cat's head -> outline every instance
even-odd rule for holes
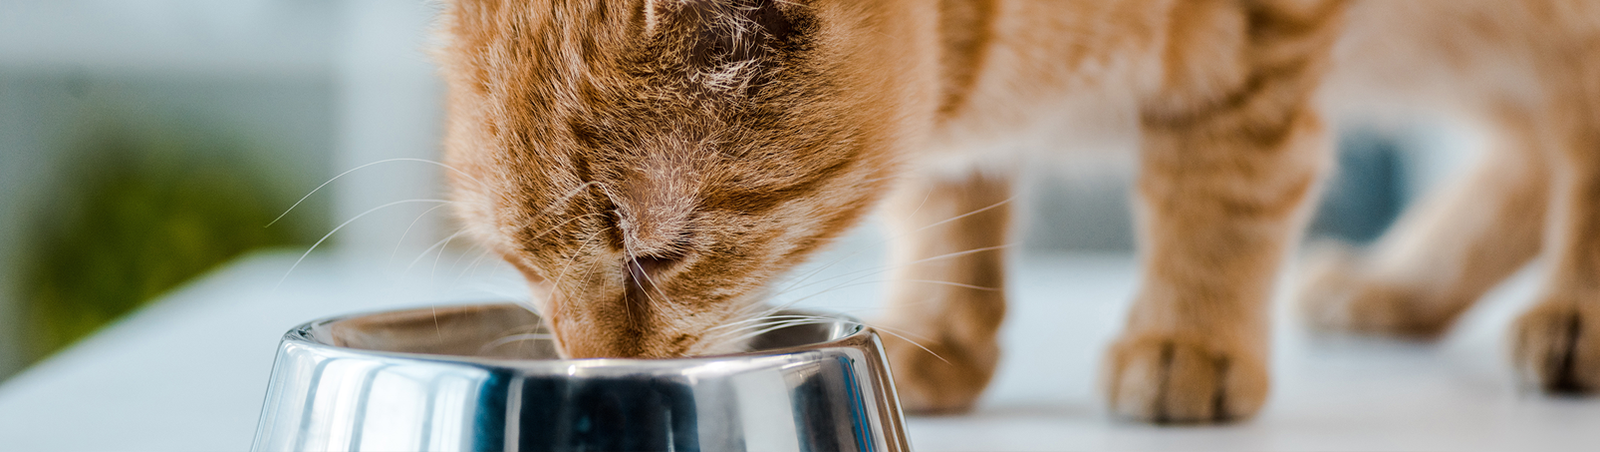
[[[441,57],[450,90],[447,162],[462,171],[452,179],[459,215],[470,233],[525,274],[564,354],[570,357],[668,357],[730,350],[720,326],[748,315],[771,282],[862,217],[890,183],[906,113],[895,78],[899,56],[863,38],[883,21],[855,0],[453,0],[445,8]]]

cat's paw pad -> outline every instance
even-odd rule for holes
[[[1113,346],[1110,352],[1105,385],[1108,392],[1109,407],[1115,415],[1134,420],[1157,423],[1205,423],[1230,421],[1252,416],[1262,407],[1268,391],[1269,378],[1261,358],[1252,353],[1221,347],[1208,346],[1196,341],[1160,335],[1150,335],[1124,339]]]
[[[1427,313],[1425,307],[1431,304],[1422,298],[1424,292],[1393,284],[1371,281],[1359,275],[1357,258],[1348,249],[1322,249],[1311,257],[1298,297],[1300,311],[1305,321],[1316,331],[1374,334],[1427,340],[1436,338],[1444,333],[1452,323],[1454,316],[1447,313]]]
[[[992,377],[998,362],[998,345],[990,341],[984,344],[964,344],[960,346],[950,346],[923,340],[913,343],[901,337],[884,336],[884,344],[890,363],[896,389],[904,410],[911,414],[932,415],[961,413],[971,409]]]
[[[1571,394],[1591,394],[1600,389],[1600,307],[1586,303],[1564,302],[1547,302],[1538,305],[1521,316],[1512,328],[1512,361],[1518,376],[1527,385],[1550,393]]]

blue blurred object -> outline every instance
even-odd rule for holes
[[[1399,140],[1394,137],[1369,129],[1351,129],[1340,134],[1337,158],[1338,166],[1327,182],[1325,195],[1317,209],[1308,234],[1315,237],[1327,237],[1355,243],[1368,243],[1379,237],[1399,215],[1405,206],[1404,188],[1405,168]]]

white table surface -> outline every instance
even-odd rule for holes
[[[1254,420],[1221,427],[1152,427],[1107,419],[1094,392],[1099,355],[1116,330],[1137,278],[1131,256],[1043,254],[1013,256],[1012,303],[1005,331],[1006,353],[999,376],[976,412],[963,416],[908,419],[912,444],[919,451],[1100,450],[1600,450],[1600,399],[1554,399],[1517,391],[1502,359],[1504,327],[1533,291],[1533,275],[1525,273],[1499,289],[1446,340],[1434,345],[1401,344],[1372,340],[1307,338],[1287,322],[1280,322],[1274,363],[1275,389],[1267,408]],[[298,254],[270,253],[249,256],[218,270],[111,327],[0,385],[0,451],[229,451],[249,448],[279,336],[290,327],[314,318],[360,311],[501,299],[521,294],[513,273],[491,263],[447,255],[404,270],[406,261],[350,262],[315,254],[280,282]],[[822,293],[802,304],[844,310],[870,319],[879,296],[879,254],[870,248],[857,256],[838,250],[815,265],[841,261],[808,281],[817,282],[780,296],[791,299]],[[864,248],[847,242],[842,251]]]

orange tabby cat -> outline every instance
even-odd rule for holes
[[[887,343],[905,406],[920,413],[970,408],[994,371],[1005,296],[1003,263],[1013,171],[1021,157],[1071,147],[1071,138],[1122,122],[1142,136],[1138,193],[1144,280],[1122,337],[1109,352],[1105,377],[1111,409],[1121,416],[1152,421],[1214,421],[1254,414],[1267,397],[1267,302],[1279,267],[1300,229],[1329,158],[1327,132],[1313,100],[1341,29],[1345,0],[456,0],[446,7],[442,59],[450,89],[448,161],[471,176],[454,180],[460,214],[473,235],[524,273],[566,357],[672,357],[739,349],[727,327],[760,313],[767,286],[884,201],[900,237],[893,245],[897,284],[884,325],[908,332],[942,359],[898,339]],[[1577,190],[1568,203],[1592,200],[1596,192]],[[1533,337],[1560,341],[1563,336],[1535,327]]]

